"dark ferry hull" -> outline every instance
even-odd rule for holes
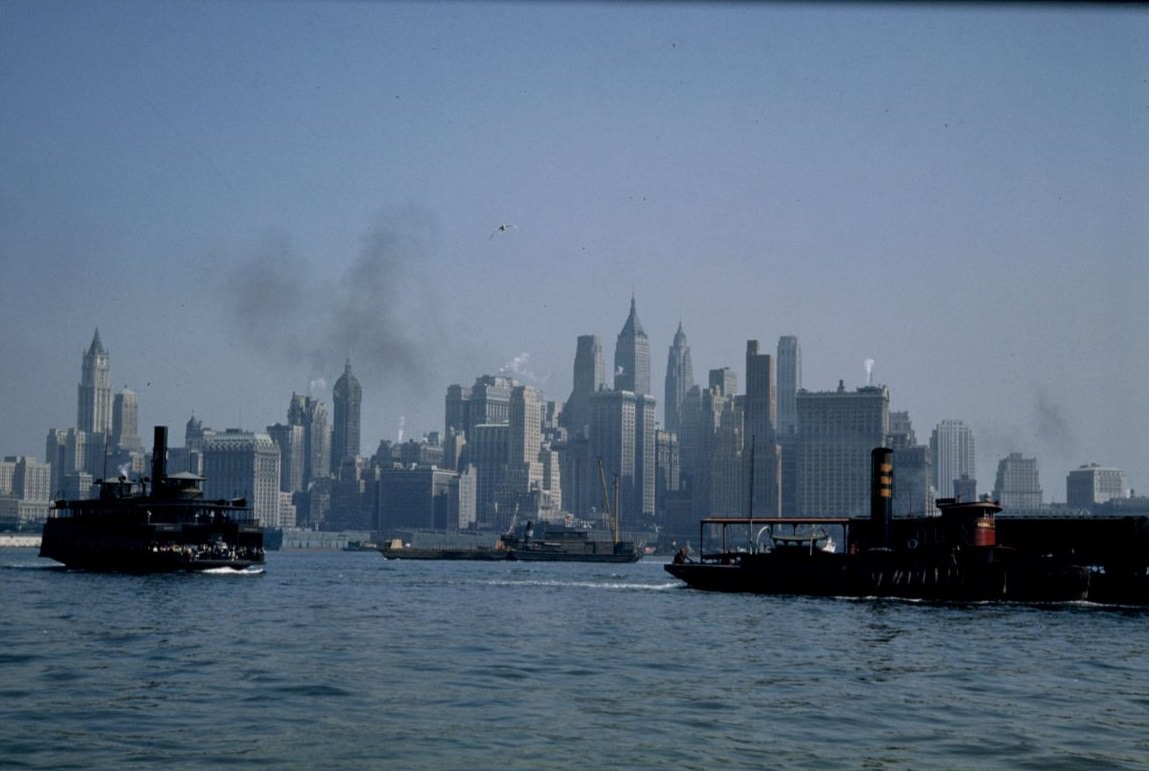
[[[156,426],[151,489],[147,490],[147,478],[132,482],[126,478],[99,481],[99,497],[56,501],[42,533],[40,556],[59,562],[69,569],[106,572],[149,573],[224,569],[243,570],[264,563],[263,532],[244,500],[205,500],[200,485],[202,477],[184,472],[169,477],[166,472],[166,427]]]
[[[884,552],[865,554],[812,553],[785,554],[771,553],[732,555],[727,565],[721,562],[668,564],[664,568],[692,588],[709,591],[837,597],[881,597],[944,601],[991,601],[1052,602],[1085,600],[1089,595],[1089,570],[1078,566],[1036,562],[1013,564],[995,561],[909,560]]]
[[[200,571],[225,568],[241,570],[264,564],[262,550],[258,548],[260,531],[237,527],[214,533],[204,532],[202,528],[191,528],[189,533],[180,533],[175,541],[193,543],[209,543],[215,534],[220,542],[247,544],[239,553],[232,548],[226,554],[219,550],[196,553],[179,548],[162,548],[155,545],[158,541],[171,539],[171,529],[145,525],[133,526],[129,524],[110,525],[106,522],[87,522],[80,519],[49,519],[45,523],[41,544],[40,556],[59,562],[69,569],[104,572],[146,573],[159,572]]]

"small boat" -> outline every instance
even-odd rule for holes
[[[357,552],[369,552],[379,550],[379,545],[371,541],[349,540],[346,545],[342,547],[342,551]]]
[[[57,561],[69,568],[92,571],[143,573],[228,569],[244,570],[264,563],[263,532],[244,499],[207,501],[202,496],[202,477],[185,473],[166,475],[167,427],[156,426],[152,477],[130,482],[126,477],[100,481],[98,498],[55,501],[42,533],[40,556]]]

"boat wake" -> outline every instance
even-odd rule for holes
[[[9,570],[66,570],[65,566],[53,561],[43,560],[36,562],[15,562],[2,565],[1,568]]]
[[[256,576],[261,575],[265,572],[265,567],[259,567],[254,566],[241,569],[237,569],[226,567],[212,568],[198,572],[208,575],[241,576]]]
[[[622,590],[653,591],[663,591],[684,586],[679,582],[675,581],[656,584],[610,581],[606,582],[548,580],[493,580],[482,583],[492,586],[510,586],[517,587],[530,586],[564,588]]]

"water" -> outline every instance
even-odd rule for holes
[[[262,575],[96,575],[46,568],[31,550],[5,549],[0,558],[0,767],[29,768],[570,769],[909,768],[1149,768],[1149,610],[1089,606],[930,605],[921,603],[712,595],[685,589],[652,560],[631,565],[389,562],[374,553],[272,552]]]

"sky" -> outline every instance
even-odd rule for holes
[[[347,359],[363,387],[363,448],[443,429],[445,389],[485,374],[509,374],[562,402],[569,394],[578,335],[598,334],[609,364],[632,297],[652,348],[652,380],[660,416],[667,351],[679,322],[689,339],[697,382],[712,368],[732,367],[743,385],[747,339],[772,352],[782,334],[800,338],[805,389],[864,386],[868,358],[894,409],[908,411],[921,444],[942,419],[961,419],[975,431],[979,487],[990,491],[998,460],[1013,451],[1037,458],[1046,501],[1065,501],[1065,473],[1086,462],[1122,468],[1137,492],[1149,492],[1149,17],[1145,7],[993,4],[365,2],[72,2],[0,0],[0,454],[43,456],[48,429],[74,427],[82,357],[97,327],[110,358],[113,388],[137,391],[145,444],[155,424],[172,426],[177,443],[191,415],[210,427],[258,430],[285,419],[292,392],[327,401]]]

